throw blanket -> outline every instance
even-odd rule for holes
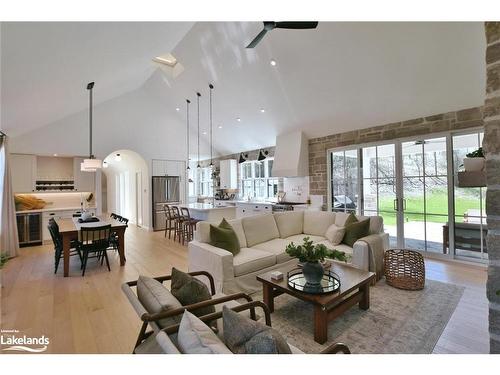
[[[376,273],[378,281],[384,274],[384,240],[383,236],[377,234],[373,234],[362,238],[358,241],[366,242],[370,250],[370,259],[369,270]]]

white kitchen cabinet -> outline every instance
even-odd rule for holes
[[[230,159],[226,160],[220,160],[220,189],[238,189],[237,180],[237,161],[234,159]]]
[[[16,154],[11,154],[10,160],[11,164],[12,182],[12,188],[14,193],[29,193],[35,191],[36,169],[36,155]]]
[[[75,191],[84,192],[95,192],[95,172],[87,172],[81,171],[81,164],[85,158],[78,157],[73,158],[73,163],[74,183]]]
[[[254,203],[250,202],[246,203],[239,202],[237,205],[237,218],[245,217],[250,216],[268,213],[272,213],[272,204],[260,203]]]

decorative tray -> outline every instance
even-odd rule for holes
[[[92,217],[86,220],[84,220],[80,218],[78,220],[79,223],[85,223],[98,222],[100,221],[99,218],[95,217]]]
[[[332,293],[340,289],[340,285],[341,285],[339,276],[335,273],[331,271],[325,270],[323,277],[320,283],[314,284],[307,283],[301,268],[295,268],[287,273],[287,282],[289,287],[295,290],[306,293],[315,294],[323,294]]]

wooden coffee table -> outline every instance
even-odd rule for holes
[[[369,291],[370,285],[375,279],[375,273],[361,270],[348,265],[341,264],[337,262],[332,262],[331,270],[336,273],[339,277],[341,284],[340,290],[333,293],[319,295],[306,293],[295,290],[289,287],[287,283],[287,272],[296,267],[296,264],[279,270],[285,274],[283,280],[279,281],[271,279],[271,271],[257,276],[257,280],[263,283],[263,301],[269,308],[272,313],[274,310],[274,298],[284,293],[310,303],[314,306],[314,337],[315,341],[321,344],[326,343],[328,332],[328,322],[338,317],[353,306],[359,303],[359,308],[365,310],[369,309]]]

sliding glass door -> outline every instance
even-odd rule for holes
[[[403,247],[446,256],[455,256],[465,258],[487,259],[486,239],[485,188],[459,188],[454,183],[458,171],[466,154],[478,148],[482,142],[483,135],[480,131],[463,135],[449,135],[437,137],[422,137],[384,144],[362,146],[355,148],[330,151],[330,185],[329,206],[334,211],[353,212],[366,216],[379,215],[383,217],[385,231],[390,234],[390,247]]]
[[[402,194],[399,203],[399,212],[402,216],[403,226],[402,235],[405,247],[415,249],[437,253],[443,253],[443,229],[448,220],[448,184],[447,145],[446,137],[441,138],[425,139],[401,143],[402,165]]]

